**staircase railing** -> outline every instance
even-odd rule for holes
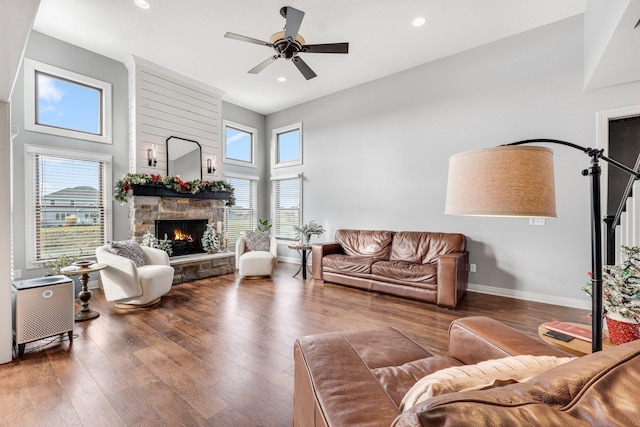
[[[616,243],[616,228],[620,225],[622,214],[626,211],[628,200],[632,195],[636,177],[630,176],[621,200],[615,215],[608,215],[603,219],[606,225],[605,248],[605,263],[608,265],[613,265],[616,263],[615,259],[616,249],[618,245]],[[634,168],[635,171],[640,171],[640,153],[636,160]],[[628,230],[624,230],[624,232],[628,232]]]

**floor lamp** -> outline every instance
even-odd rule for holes
[[[558,144],[578,149],[591,157],[591,165],[581,173],[591,178],[591,245],[592,267],[592,353],[602,350],[603,307],[602,300],[602,279],[603,275],[601,194],[600,183],[601,169],[599,163],[600,158],[640,180],[640,173],[633,170],[618,162],[603,155],[603,150],[585,148],[575,144],[555,139],[529,139],[487,149],[466,152],[455,155],[450,158],[445,214],[466,216],[525,217],[535,218],[556,217],[555,194],[553,167],[553,152],[549,148],[525,145],[535,143],[545,143]]]

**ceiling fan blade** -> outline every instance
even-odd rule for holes
[[[309,80],[317,76],[317,75],[300,57],[296,56],[292,59],[292,60],[294,64],[302,74],[305,78],[307,80]]]
[[[286,15],[285,38],[290,42],[294,42],[298,33],[305,13],[292,7],[286,6]]]
[[[272,63],[277,59],[279,58],[278,54],[268,58],[247,72],[253,74],[257,74],[260,72]]]
[[[251,43],[265,46],[270,47],[274,47],[271,43],[253,38],[229,32],[228,32],[226,33],[225,33],[224,37],[237,40]]]
[[[332,43],[330,44],[320,44],[306,45],[302,46],[301,51],[311,53],[328,53],[343,54],[347,54],[349,50],[349,43]]]

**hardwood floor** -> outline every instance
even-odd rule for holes
[[[100,291],[94,292],[91,305],[101,313],[100,318],[76,324],[73,343],[57,341],[44,348],[38,348],[44,341],[28,344],[24,356],[0,367],[0,426],[62,425],[111,426],[137,425],[206,426],[290,426],[292,422],[293,378],[292,344],[297,337],[329,331],[390,325],[398,328],[435,353],[446,353],[448,324],[455,318],[473,315],[489,315],[537,338],[537,324],[551,319],[587,323],[587,311],[468,292],[456,311],[441,309],[429,304],[327,284],[317,285],[291,277],[297,266],[280,263],[272,280],[240,280],[235,274],[178,285],[157,305],[146,309],[122,310],[105,301]]]

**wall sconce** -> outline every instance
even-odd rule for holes
[[[216,157],[214,156],[210,156],[207,160],[206,165],[207,163],[207,173],[212,174],[216,171],[215,170],[214,164],[215,166]]]
[[[157,145],[153,144],[152,148],[147,150],[148,162],[148,166],[151,167],[157,167],[157,153],[156,146]]]

